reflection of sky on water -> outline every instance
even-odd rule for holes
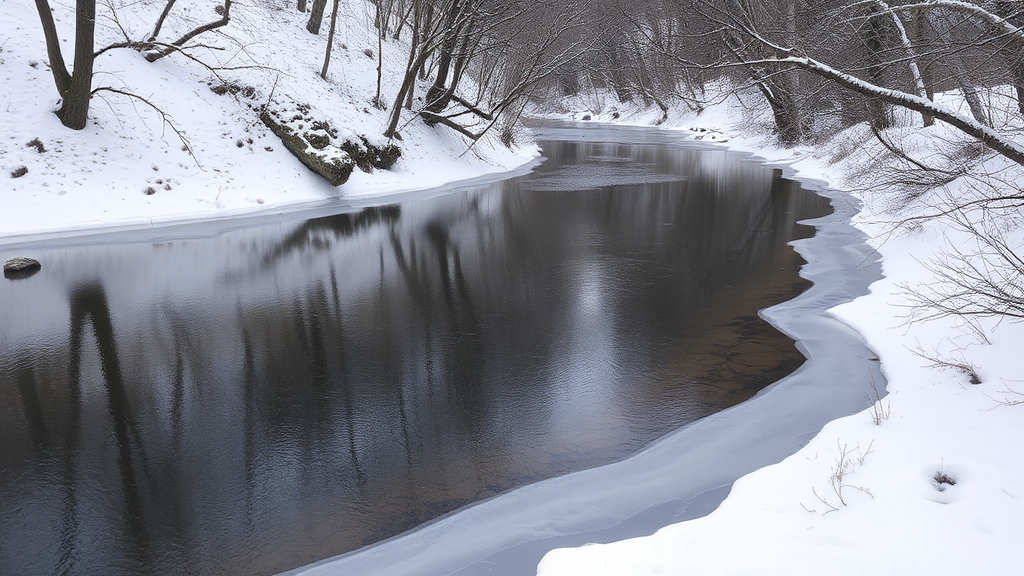
[[[272,572],[380,540],[452,510],[529,482],[622,458],[670,430],[745,398],[801,362],[789,341],[755,319],[758,308],[790,297],[807,286],[794,275],[800,261],[786,242],[810,231],[795,220],[827,211],[827,205],[766,169],[708,153],[596,142],[548,142],[544,150],[551,160],[525,179],[400,205],[163,242],[96,243],[39,249],[45,268],[30,279],[0,285],[0,500],[17,503],[0,509],[0,562],[18,572]],[[726,359],[753,348],[769,350],[753,375],[722,371]]]
[[[590,258],[567,265],[567,275],[572,278],[565,284],[575,286],[576,292],[572,297],[564,328],[555,337],[555,345],[561,360],[553,379],[559,384],[553,388],[552,425],[559,425],[572,429],[595,417],[612,417],[601,405],[614,402],[617,396],[615,385],[618,378],[617,356],[619,348],[617,344],[619,337],[614,326],[613,307],[608,305],[605,291],[608,287],[605,281],[611,271],[603,267],[599,258]]]

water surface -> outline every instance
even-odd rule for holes
[[[798,295],[810,285],[796,274],[803,261],[787,243],[814,232],[797,221],[829,213],[829,202],[770,169],[720,151],[695,150],[628,138],[612,143],[583,132],[542,142],[547,160],[531,175],[424,199],[301,220],[218,230],[157,241],[114,235],[73,242],[50,242],[31,251],[44,268],[32,278],[0,281],[0,561],[12,573],[192,573],[271,574],[380,541],[465,505],[529,483],[622,459],[667,433],[739,402],[800,366],[804,358],[787,338],[758,317],[758,310]]]

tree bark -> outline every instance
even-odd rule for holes
[[[458,25],[462,8],[459,0],[453,0],[449,8],[449,12],[446,19],[446,26],[437,63],[437,70],[435,81],[427,93],[426,110],[434,113],[438,113],[445,109],[449,102],[447,83],[453,60],[455,49],[462,26]]]
[[[322,22],[327,0],[314,0],[313,2],[312,9],[306,28],[311,34],[318,35]]]
[[[58,93],[63,97],[71,84],[71,76],[67,68],[61,51],[59,38],[48,1],[44,0],[36,0],[35,2],[43,30],[50,66]]]
[[[797,144],[801,137],[800,116],[796,108],[796,102],[786,88],[791,82],[784,85],[774,79],[794,72],[775,69],[763,70],[761,66],[753,64],[743,53],[743,43],[735,37],[730,36],[726,38],[726,46],[740,64],[746,68],[751,78],[765,97],[771,107],[777,131],[782,142],[787,145]]]
[[[66,127],[77,130],[83,129],[87,122],[93,71],[94,53],[95,17],[96,9],[95,0],[77,0],[76,8],[75,55],[71,77],[62,96],[63,101],[57,115]],[[55,49],[59,52],[59,46]]]
[[[154,28],[147,41],[154,41],[158,36],[164,22],[176,1],[177,0],[168,0],[163,10],[155,23]]]
[[[328,38],[322,70],[320,75],[322,79],[326,80],[328,70],[329,66],[336,26],[336,22],[339,6],[339,0],[334,0],[330,23]]]
[[[952,72],[975,120],[983,124],[989,125],[990,123],[976,87],[969,77],[966,66],[959,54],[955,50],[948,13],[942,13],[938,10],[929,10],[927,17],[928,21],[942,42],[948,49],[950,53],[943,58]]]
[[[884,40],[884,30],[879,17],[880,15],[876,8],[869,8],[869,16],[865,28],[865,43],[870,54],[870,64],[868,68],[869,78],[872,83],[881,85],[884,73],[884,63],[880,53],[886,48]],[[872,127],[876,130],[883,130],[891,127],[892,121],[888,105],[879,100],[872,98],[867,100],[867,106]]]
[[[419,9],[417,8],[414,15],[414,20],[412,26],[412,34],[410,52],[407,66],[413,66],[421,37],[422,15]],[[406,91],[404,104],[405,108],[411,110],[414,96],[414,86],[412,86]],[[396,99],[395,107],[400,108],[403,103],[401,99]],[[414,70],[414,77],[416,73]]]
[[[922,46],[926,45],[929,36],[928,25],[924,14],[920,11],[914,11],[912,15],[914,26],[915,43]],[[934,85],[934,59],[930,59],[921,70],[921,78],[925,88],[925,95],[928,100],[934,101],[935,86]]]
[[[1024,42],[1017,41],[1011,43],[1007,48],[1007,56],[1009,72],[1016,92],[1018,109],[1020,113],[1024,116]],[[993,9],[998,16],[1017,27],[1024,18],[1024,12],[1020,11],[1021,6],[1019,0],[1001,0],[994,3]]]
[[[413,48],[410,54],[410,60],[408,64],[403,82],[397,94],[392,108],[388,126],[383,135],[390,138],[397,136],[397,130],[401,115],[402,103],[412,91],[417,75],[417,71],[427,58],[428,53],[421,50],[417,55]]]
[[[1024,115],[1024,59],[1015,62],[1012,66],[1013,70],[1014,81],[1017,98],[1018,109],[1021,114]]]
[[[232,0],[225,0],[221,14],[221,19],[206,24],[198,27],[188,32],[173,42],[169,45],[163,45],[164,48],[146,53],[144,57],[148,62],[154,62],[180,49],[186,42],[199,35],[204,33],[227,25],[230,21],[230,11],[232,4]],[[142,49],[147,48],[144,44]]]
[[[908,66],[914,82],[916,96],[930,99],[918,62],[918,58],[916,52],[901,18],[898,14],[892,12],[887,4],[881,0],[876,0],[876,4],[883,10],[889,13],[905,53],[908,60]],[[934,124],[934,118],[923,113],[922,117],[923,125],[927,127]]]

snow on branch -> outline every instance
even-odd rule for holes
[[[881,87],[839,70],[812,58],[806,57],[788,56],[743,62],[744,65],[762,64],[789,65],[831,80],[844,87],[860,94],[880,99],[885,102],[921,113],[930,114],[943,121],[978,139],[993,150],[1016,163],[1024,166],[1024,148],[1010,140],[995,130],[973,119],[959,114],[925,98],[897,90]]]
[[[1019,40],[1024,41],[1024,31],[1001,17],[977,5],[957,0],[930,0],[932,1],[893,6],[891,10],[900,11],[906,11],[944,9],[958,12],[972,16],[989,24],[1004,33],[1015,37]]]

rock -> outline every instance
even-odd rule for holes
[[[41,266],[40,262],[34,259],[25,257],[18,256],[7,260],[4,264],[4,271],[22,271],[34,268],[40,268]]]
[[[310,146],[317,150],[322,150],[331,144],[331,138],[328,134],[309,131],[305,131],[303,136]]]
[[[210,88],[215,94],[220,95],[230,94],[235,95],[241,94],[244,98],[253,99],[256,95],[256,90],[251,86],[239,84],[232,82],[222,82],[219,84],[214,84],[210,85]]]
[[[339,145],[339,148],[347,153],[361,170],[368,173],[372,172],[374,168],[379,169],[390,169],[401,156],[401,151],[396,145],[390,144],[380,147],[370,144],[365,137],[360,137],[360,142],[346,141]]]
[[[40,270],[41,266],[40,262],[34,259],[25,257],[18,256],[10,259],[5,262],[3,268],[5,277],[12,278],[21,278],[31,276]]]
[[[294,155],[306,166],[329,181],[333,186],[339,186],[347,181],[356,163],[347,153],[333,146],[327,147],[323,150],[317,150],[299,134],[294,131],[291,127],[277,120],[269,113],[265,111],[259,115],[262,122],[276,135],[280,138],[286,149]]]

